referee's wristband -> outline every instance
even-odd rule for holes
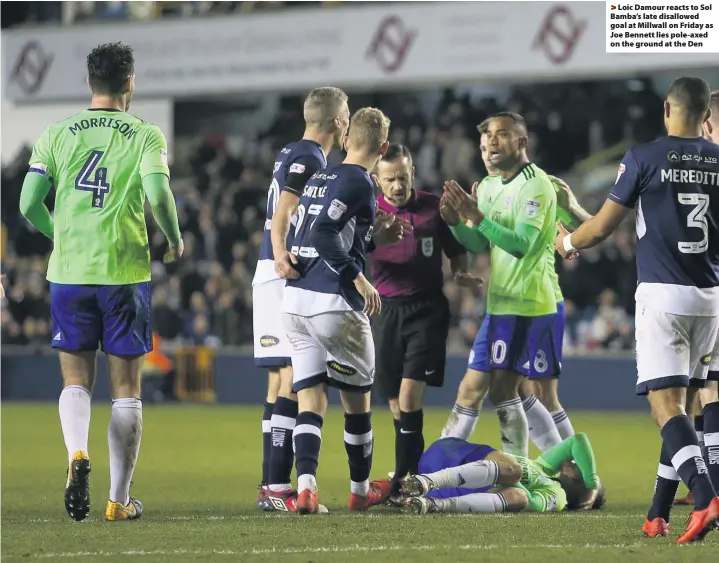
[[[576,252],[576,248],[572,245],[571,240],[571,234],[567,234],[563,239],[563,247],[566,253],[572,253]]]

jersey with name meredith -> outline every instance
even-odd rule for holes
[[[620,166],[616,182],[609,195],[609,199],[624,206],[636,209],[638,299],[648,291],[663,293],[651,296],[659,301],[667,312],[678,314],[719,315],[719,183],[719,146],[702,138],[682,138],[671,136],[632,148],[626,154]]]
[[[47,279],[51,282],[62,284],[113,285],[133,284],[150,281],[150,257],[144,209],[146,196],[141,181],[147,175],[159,173],[169,176],[166,139],[159,128],[125,112],[101,109],[84,111],[47,127],[35,145],[30,160],[30,171],[46,176],[56,188],[54,219],[54,244],[48,268]]]
[[[274,270],[274,258],[271,239],[271,228],[272,222],[281,191],[288,191],[300,197],[307,180],[315,173],[325,168],[328,163],[320,145],[313,141],[303,139],[289,144],[282,148],[275,158],[272,179],[268,192],[265,223],[262,242],[260,248],[258,262],[253,280],[253,286],[280,279]],[[287,239],[291,240],[291,232]]]
[[[288,280],[283,295],[283,312],[306,316],[311,316],[330,311],[363,310],[364,300],[354,286],[354,280],[365,268],[367,247],[371,239],[376,210],[375,187],[366,169],[356,164],[340,164],[313,175],[305,187],[298,208],[298,215],[291,252],[298,257],[297,269],[301,277],[296,280]]]
[[[551,182],[545,172],[531,162],[519,170],[511,180],[504,181],[498,176],[486,177],[478,189],[477,207],[488,219],[513,230],[519,222],[531,225],[540,231],[538,238],[523,258],[518,258],[490,243],[491,266],[492,272],[488,289],[487,308],[489,313],[495,315],[541,316],[556,313],[557,297],[551,273],[556,210],[556,195]]]

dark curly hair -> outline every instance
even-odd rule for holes
[[[119,42],[100,45],[91,51],[87,58],[87,66],[89,83],[93,92],[111,95],[121,94],[129,77],[134,74],[134,57],[132,47]]]

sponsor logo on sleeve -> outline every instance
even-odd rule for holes
[[[330,204],[328,210],[328,214],[329,218],[336,221],[340,219],[347,210],[347,205],[341,201],[337,199],[333,199]]]
[[[305,170],[305,165],[303,165],[299,163],[294,163],[289,167],[289,172],[290,174],[295,173],[300,174],[304,172]]]
[[[619,167],[617,177],[615,181],[615,185],[616,185],[625,171],[626,169],[624,163],[621,163]]]
[[[431,257],[434,252],[434,242],[432,237],[425,237],[421,239],[421,246],[422,252],[425,257]]]
[[[540,201],[534,200],[527,200],[525,204],[525,212],[527,217],[530,218],[537,217],[539,213],[541,205]]]

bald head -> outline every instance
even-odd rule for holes
[[[711,91],[707,82],[700,78],[696,77],[681,77],[674,81],[667,95],[666,101],[669,106],[670,112],[674,112],[680,114],[676,117],[681,117],[687,125],[698,125],[707,119],[710,103],[711,95]]]
[[[307,125],[314,127],[320,130],[326,130],[331,128],[332,123],[335,118],[342,118],[343,113],[349,114],[349,110],[347,107],[348,96],[341,89],[334,87],[321,87],[311,90],[305,99],[303,111],[304,119]]]

